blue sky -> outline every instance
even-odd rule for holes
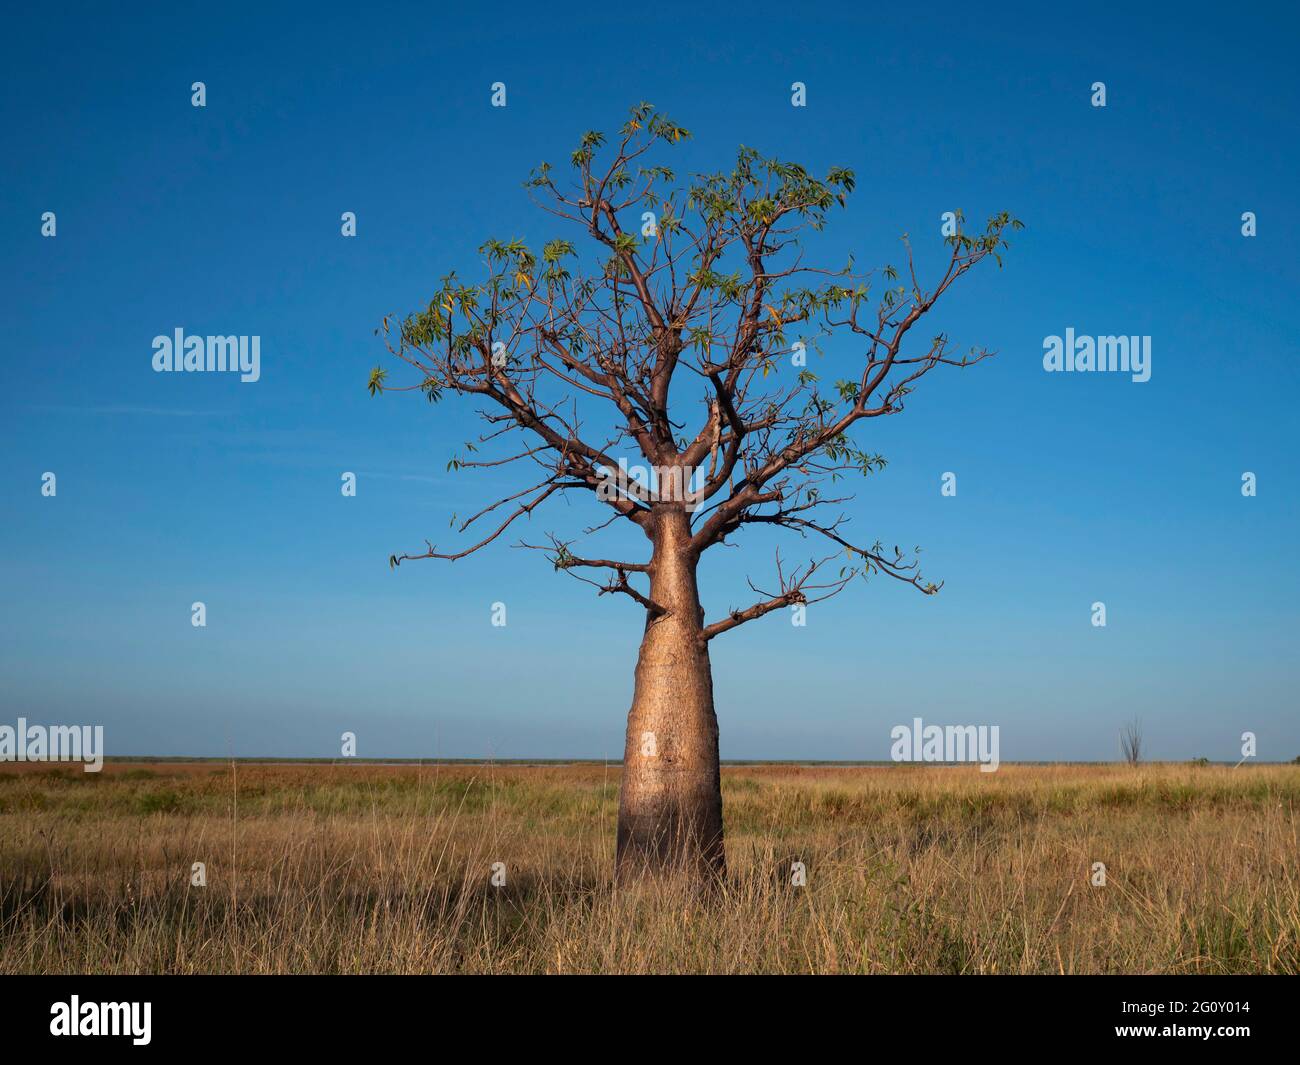
[[[671,3],[633,15],[498,4],[482,9],[161,5],[133,14],[100,5],[13,13],[3,49],[2,370],[0,720],[103,723],[109,753],[335,756],[341,731],[355,731],[360,756],[619,757],[642,618],[630,600],[612,601],[505,544],[461,562],[386,566],[387,555],[448,538],[448,518],[492,499],[496,479],[446,473],[446,461],[474,427],[469,408],[365,391],[369,369],[387,358],[373,331],[384,314],[418,308],[450,268],[473,278],[484,238],[521,236],[535,245],[561,233],[520,188],[536,162],[562,162],[586,128],[615,130],[632,104],[648,99],[695,135],[670,161],[680,172],[725,168],[741,143],[812,168],[853,167],[859,189],[814,245],[829,265],[898,262],[898,235],[909,231],[924,267],[939,262],[941,212],[959,207],[977,221],[1005,208],[1026,222],[1001,269],[978,269],[935,312],[956,345],[996,348],[994,361],[929,377],[900,417],[866,423],[857,440],[890,460],[848,509],[858,541],[923,546],[927,574],[947,581],[935,599],[878,580],[811,609],[805,629],[775,614],[712,643],[723,758],[885,758],[897,722],[999,724],[1003,759],[1111,759],[1120,723],[1140,715],[1152,757],[1237,759],[1242,731],[1255,731],[1263,761],[1297,756],[1297,344],[1295,11],[1192,5],[1175,18],[1092,4],[1079,14],[968,5],[797,16],[786,3],[713,11]],[[152,337],[175,330],[261,336],[261,380],[151,371]],[[1152,380],[1043,372],[1043,338],[1065,331],[1152,336]],[[772,540],[707,555],[701,583],[710,617],[753,600],[744,579],[772,574]],[[534,520],[529,535],[576,532],[599,512],[562,503]],[[826,346],[825,376],[856,358],[851,345]],[[341,212],[357,212],[358,237],[340,237]],[[492,82],[507,83],[508,107],[489,107]],[[357,498],[339,494],[341,472],[358,473]],[[958,496],[940,496],[942,472],[958,473]],[[807,84],[807,107],[790,106],[791,82]],[[41,237],[42,212],[57,212],[57,237]],[[1258,236],[1241,236],[1241,212],[1257,213]],[[1107,83],[1107,107],[1090,106],[1092,82]],[[1242,471],[1257,473],[1258,496],[1241,496]],[[194,600],[206,602],[207,628],[189,624]],[[41,497],[42,472],[57,473],[57,497]],[[1090,604],[1106,602],[1107,627],[1091,626]],[[206,82],[207,107],[190,106],[193,81]],[[507,603],[508,626],[490,626],[494,601]]]

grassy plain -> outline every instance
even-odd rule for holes
[[[910,973],[1300,973],[1300,766],[1005,766],[986,775],[973,768],[736,766],[722,770],[730,879],[718,894],[701,897],[668,880],[617,888],[611,881],[619,767],[316,764],[110,763],[97,775],[75,766],[0,765],[0,973],[284,973],[624,973],[629,972]],[[791,886],[791,863],[804,863],[807,886]],[[205,863],[206,887],[191,885],[194,862]],[[505,887],[489,883],[496,862],[505,865]],[[1091,884],[1096,862],[1106,864],[1106,886]]]

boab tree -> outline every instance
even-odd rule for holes
[[[570,157],[571,180],[562,183],[546,163],[525,184],[539,205],[568,229],[535,253],[519,240],[483,244],[486,276],[471,284],[449,274],[424,310],[382,322],[387,347],[418,374],[405,384],[389,383],[383,367],[372,371],[370,391],[419,390],[433,403],[453,394],[477,399],[486,430],[453,468],[532,467],[533,476],[458,525],[473,543],[390,557],[392,567],[408,559],[459,559],[501,540],[506,531],[558,496],[587,495],[606,515],[583,535],[621,525],[638,529],[648,544],[639,559],[592,557],[556,535],[515,545],[545,552],[554,566],[607,592],[624,594],[646,613],[627,727],[617,837],[617,871],[684,868],[696,877],[722,873],[724,861],[718,741],[709,652],[712,639],[775,610],[828,598],[859,576],[884,575],[933,595],[939,586],[922,578],[914,556],[849,540],[843,517],[826,514],[846,499],[823,490],[847,472],[871,473],[885,464],[851,439],[856,422],[898,413],[918,380],[939,365],[968,366],[990,354],[981,348],[955,359],[943,333],[912,347],[914,328],[958,278],[1005,247],[1004,232],[1020,224],[1002,213],[973,237],[957,222],[941,277],[923,287],[905,236],[906,273],[887,267],[877,276],[808,265],[801,243],[854,188],[853,171],[836,167],[819,180],[802,167],[741,148],[731,172],[698,175],[681,187],[669,167],[649,164],[651,149],[667,149],[690,134],[643,103],[612,140],[590,131]],[[696,573],[705,553],[757,524],[825,542],[826,550],[791,568],[776,560],[775,583],[751,605],[709,620],[701,606]],[[804,363],[805,340],[836,334],[857,342],[854,367],[828,390]],[[623,477],[629,459],[656,472],[650,479]]]

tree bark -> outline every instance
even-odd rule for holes
[[[634,694],[627,725],[617,836],[617,876],[622,879],[645,872],[682,872],[697,880],[710,880],[725,874],[718,737],[707,643],[701,637],[703,615],[696,580],[697,554],[691,550],[689,516],[684,509],[656,509],[650,531],[654,547],[650,568],[650,598],[658,609],[649,610],[636,670]]]

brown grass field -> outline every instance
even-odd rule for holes
[[[108,765],[97,775],[73,766],[0,765],[0,973],[1042,973],[1297,973],[1300,969],[1300,766],[1005,766],[990,775],[963,768],[736,766],[722,770],[730,879],[718,893],[701,897],[668,880],[616,887],[611,878],[619,767],[157,763]],[[207,886],[190,886],[192,862],[206,863]],[[806,865],[807,886],[791,886],[793,861]],[[1106,886],[1090,884],[1093,862],[1107,865]],[[505,887],[488,882],[494,862],[506,864]]]

